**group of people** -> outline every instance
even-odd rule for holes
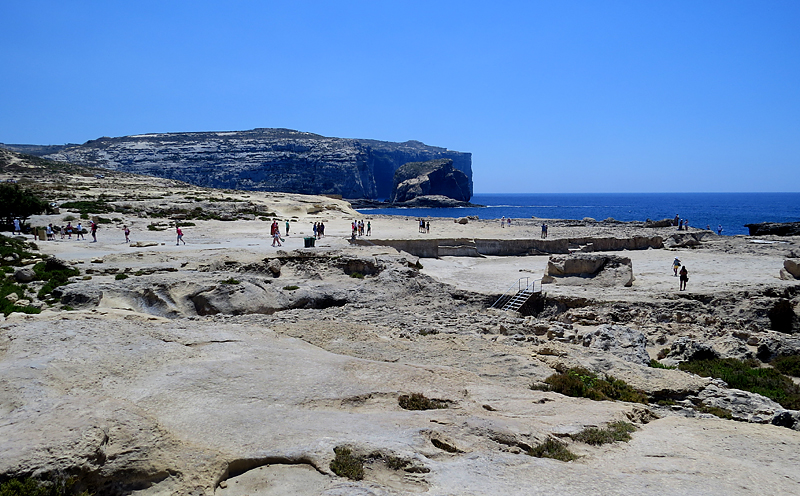
[[[543,223],[541,227],[541,238],[547,238],[548,236],[548,225],[545,223]]]
[[[270,233],[273,240],[272,246],[278,246],[278,247],[282,246],[281,242],[282,240],[279,227],[278,221],[274,220],[272,224],[271,223]]]
[[[686,289],[686,284],[688,281],[688,271],[685,265],[682,265],[680,260],[675,256],[672,267],[674,272],[674,276],[677,277],[679,276],[679,290],[682,291]]]
[[[365,235],[370,236],[371,234],[371,222],[367,221],[366,226],[363,220],[352,220],[351,227],[352,237]]]
[[[677,213],[675,217],[673,220],[673,226],[677,226],[679,231],[680,230],[688,230],[689,226],[688,221],[688,219],[682,219]]]
[[[422,219],[420,219],[419,222],[419,232],[422,233],[430,233],[430,222]]]
[[[55,240],[55,234],[59,233],[62,240],[66,238],[71,240],[74,232],[77,240],[85,240],[84,232],[85,231],[81,223],[79,221],[74,227],[69,220],[65,227],[58,226],[54,226],[51,222],[45,229],[47,240]],[[93,239],[93,242],[97,242],[97,232],[98,226],[96,222],[90,220],[89,231]]]
[[[325,227],[324,223],[320,221],[321,222],[315,222],[313,226],[313,232],[315,239],[319,239],[323,237],[325,231]]]
[[[508,227],[511,227],[512,219],[510,218],[505,218],[503,215],[501,218],[501,228],[505,228],[507,223]]]

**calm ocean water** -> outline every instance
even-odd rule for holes
[[[480,219],[498,219],[502,217],[523,218],[581,219],[587,216],[599,220],[610,218],[623,221],[639,221],[672,218],[677,214],[688,220],[692,227],[703,228],[708,225],[715,230],[720,223],[723,227],[723,235],[748,234],[747,223],[800,221],[800,193],[628,193],[598,194],[476,194],[470,202],[487,206],[483,208],[388,209],[363,209],[358,212],[366,213],[420,217],[459,217],[476,214]]]

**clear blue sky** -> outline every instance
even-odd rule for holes
[[[402,141],[412,139],[473,154],[475,192],[555,192],[800,191],[800,1],[432,1],[127,1],[24,1],[2,1],[0,40],[0,142],[43,144],[82,143],[92,138],[152,132],[243,130],[258,127],[285,127],[330,136]]]

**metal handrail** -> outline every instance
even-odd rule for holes
[[[535,279],[532,284],[529,282],[530,278],[528,277],[518,278],[518,280],[516,283],[517,291],[514,295],[508,296],[514,289],[515,285],[513,284],[507,289],[503,295],[496,300],[491,306],[490,308],[497,308],[498,304],[505,299],[504,304],[507,303],[517,295],[531,288],[531,293],[535,292]],[[522,279],[526,281],[524,289],[522,283]]]

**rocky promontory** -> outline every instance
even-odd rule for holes
[[[454,168],[452,159],[440,159],[423,162],[413,162],[405,164],[395,171],[393,180],[392,197],[392,202],[405,202],[423,196],[442,196],[465,202],[470,200],[471,195],[469,178],[462,172]]]
[[[91,140],[81,145],[68,145],[60,148],[23,145],[5,145],[10,149],[41,155],[53,160],[184,181],[200,186],[218,188],[310,194],[340,195],[345,198],[384,198],[390,195],[394,171],[409,162],[443,159],[451,159],[455,168],[466,174],[471,194],[471,154],[426,145],[415,140],[402,143],[329,137],[287,129],[260,128],[247,131],[215,132],[158,133]]]
[[[763,222],[764,223],[746,224],[745,225],[748,229],[751,236],[769,235],[788,236],[796,236],[800,235],[800,222],[779,223]]]

